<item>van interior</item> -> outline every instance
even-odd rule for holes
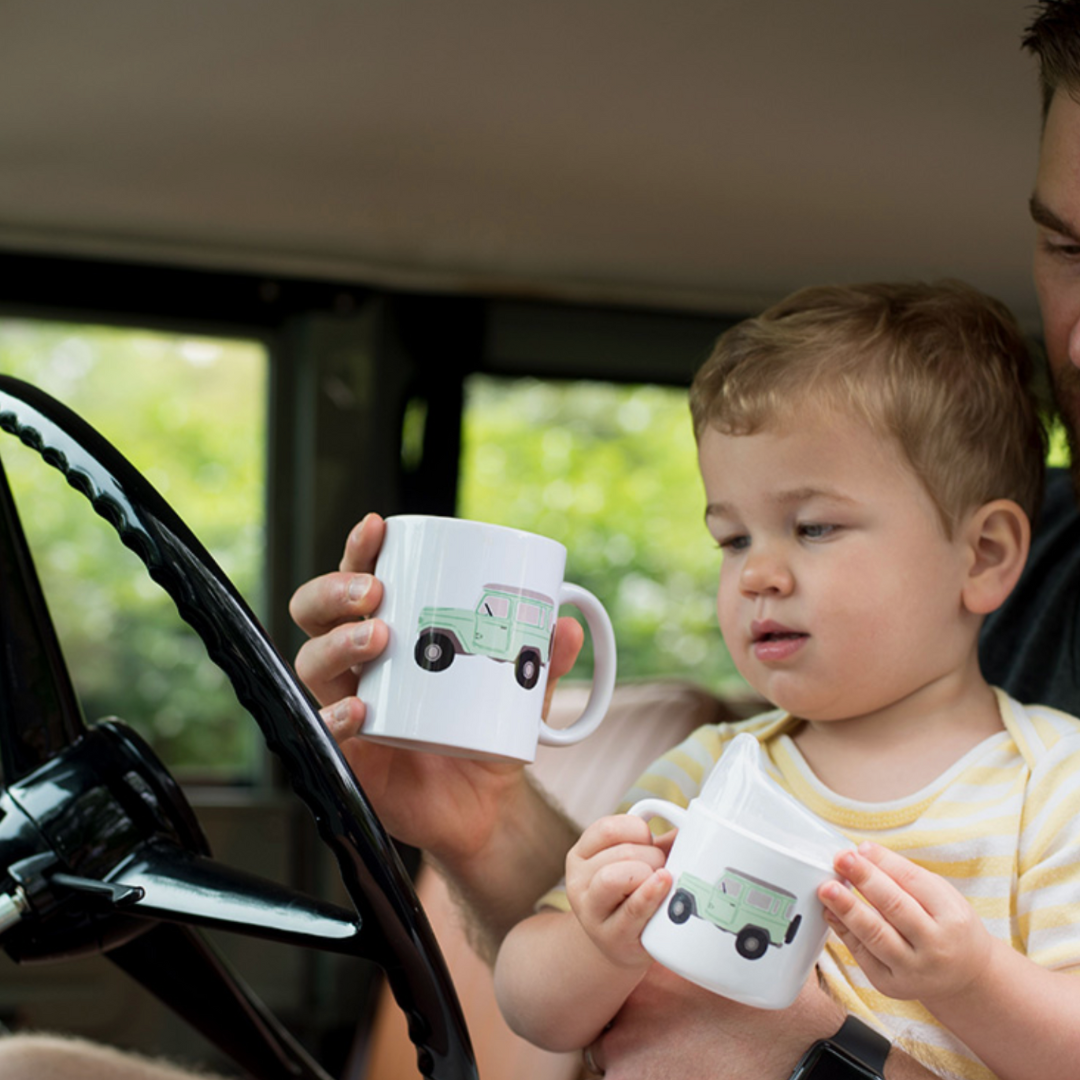
[[[596,383],[683,391],[720,331],[803,285],[840,281],[961,278],[1006,302],[1038,345],[1027,211],[1040,132],[1035,63],[1019,46],[1031,9],[1021,0],[908,0],[901,4],[725,0],[538,2],[194,0],[181,4],[12,0],[3,6],[0,83],[0,376],[17,375],[63,404],[80,361],[72,326],[174,335],[193,364],[191,412],[215,407],[191,341],[250,343],[262,356],[238,394],[253,410],[260,469],[256,565],[247,594],[207,573],[198,541],[222,526],[231,507],[217,503],[163,573],[153,553],[181,528],[112,456],[140,423],[160,429],[161,449],[134,468],[175,499],[185,483],[172,430],[181,386],[149,355],[135,370],[161,408],[93,433],[53,423],[52,405],[0,383],[0,458],[40,451],[14,500],[27,529],[70,502],[89,531],[96,515],[81,496],[50,475],[58,442],[91,459],[99,516],[121,513],[99,494],[115,481],[158,524],[114,525],[104,545],[136,552],[120,573],[140,589],[158,586],[229,610],[225,625],[250,645],[224,664],[248,712],[225,726],[243,728],[256,764],[240,779],[176,769],[182,790],[208,846],[240,894],[252,874],[313,898],[309,917],[348,937],[350,905],[367,890],[406,888],[424,872],[417,852],[384,842],[287,668],[303,639],[288,617],[288,598],[301,582],[336,567],[348,529],[366,512],[462,513],[463,418],[473,379],[486,378],[490,401],[513,379],[574,389]],[[191,1015],[206,1012],[215,959],[187,953],[195,994],[156,996],[169,972],[124,970],[99,948],[40,948],[0,912],[0,1022],[9,1029],[61,1031],[234,1074],[380,1080],[473,1075],[452,1050],[418,1062],[400,1012],[410,993],[452,1034],[460,1015],[441,1000],[443,953],[480,1057],[479,1075],[577,1076],[579,1063],[516,1057],[489,1006],[473,1003],[484,968],[443,924],[402,944],[377,904],[362,902],[367,949],[325,948],[319,933],[248,936],[211,912],[199,926],[301,1047],[302,1071],[254,1056],[241,1062]],[[556,755],[537,762],[547,779],[587,819],[675,732],[643,732],[653,687],[626,706],[641,731],[636,758],[602,790],[590,781],[625,739],[582,745],[578,774]],[[14,798],[24,774],[87,734],[79,724],[52,730],[44,752],[9,693],[0,720],[4,790]],[[66,590],[45,616],[13,583],[26,580],[25,564],[9,561],[0,595],[0,622],[63,629],[81,603]],[[425,970],[403,998],[388,990],[382,971],[401,947]],[[119,887],[104,895],[67,873],[66,889],[95,911],[131,901]],[[4,903],[33,885],[21,848],[4,863]],[[74,716],[88,675],[75,669],[56,709]],[[49,339],[51,362],[34,368],[32,325]],[[146,783],[167,804],[170,784],[151,768]],[[701,700],[679,685],[688,717],[700,720]],[[182,688],[162,679],[149,693],[178,700]],[[125,649],[123,622],[97,632]],[[453,906],[428,882],[423,906]],[[385,881],[359,851],[396,867]],[[158,910],[166,943],[178,915]],[[80,525],[66,557],[79,571]],[[332,781],[311,781],[313,761]]]

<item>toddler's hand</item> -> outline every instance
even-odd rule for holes
[[[652,962],[639,941],[646,923],[663,901],[671,885],[671,875],[663,868],[674,832],[655,841],[644,819],[630,815],[618,815],[603,818],[589,826],[568,854],[566,862],[566,884],[571,906],[581,925],[603,954],[615,965],[630,967],[643,967]]]
[[[818,894],[826,908],[826,917],[876,989],[894,999],[921,1001],[931,1009],[934,1000],[944,1000],[973,986],[989,963],[993,939],[966,898],[945,879],[876,844],[863,843],[856,852],[845,851],[836,857],[835,870],[861,893],[865,902],[835,881],[822,885]]]

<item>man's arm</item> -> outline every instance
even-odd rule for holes
[[[600,1038],[590,1048],[590,1060],[601,1070],[646,1080],[748,1080],[789,1080],[799,1059],[814,1042],[835,1035],[847,1017],[842,1007],[821,986],[816,975],[809,979],[795,1003],[786,1010],[762,1010],[730,1001],[692,984],[654,963]],[[886,1060],[885,1080],[941,1080],[895,1045]]]

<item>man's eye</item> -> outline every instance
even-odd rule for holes
[[[1067,261],[1075,261],[1080,260],[1080,244],[1068,239],[1045,236],[1042,242],[1043,249],[1052,256]]]

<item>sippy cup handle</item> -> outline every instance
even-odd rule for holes
[[[647,798],[638,802],[631,807],[628,813],[642,818],[647,821],[654,817],[658,817],[681,829],[686,816],[687,810],[671,802],[655,798]]]

